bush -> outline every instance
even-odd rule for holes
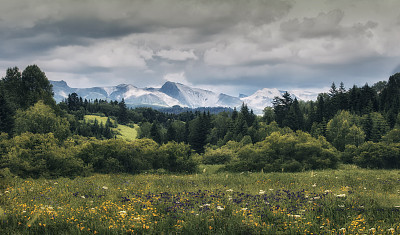
[[[138,139],[132,142],[121,140],[112,139],[112,140],[95,141],[84,146],[78,155],[78,157],[88,164],[92,165],[95,172],[104,173],[125,173],[136,174],[145,171],[154,169],[155,170],[162,168],[172,172],[194,172],[197,165],[190,156],[192,154],[189,146],[182,143],[170,142],[161,146],[151,139]]]
[[[203,156],[203,164],[211,164],[209,165],[218,164],[224,164],[228,162],[232,159],[234,155],[233,151],[229,150],[225,148],[211,149],[213,148],[207,148]]]
[[[34,178],[43,177],[61,177],[59,176],[74,177],[80,175],[85,175],[90,171],[90,167],[85,167],[85,166],[82,160],[75,157],[74,148],[65,148],[59,145],[59,142],[52,133],[42,134],[33,134],[28,132],[15,137],[9,141],[10,145],[7,147],[6,154],[1,159],[0,164],[0,168],[9,168],[12,173],[24,178],[30,177]]]
[[[232,171],[260,171],[269,172],[286,171],[293,172],[305,170],[316,169],[334,168],[337,166],[338,158],[338,152],[333,146],[326,141],[324,137],[314,138],[309,134],[298,130],[296,133],[292,133],[282,134],[278,132],[273,133],[263,141],[252,145],[247,145],[241,148],[238,152],[238,160],[233,161],[226,166],[226,169]]]
[[[357,148],[349,148],[348,154],[353,156],[353,162],[357,165],[364,168],[383,169],[400,169],[400,143],[374,143],[369,141],[365,143]]]
[[[182,143],[177,143],[173,141],[162,145],[159,150],[165,165],[161,166],[161,167],[166,169],[172,172],[184,172],[191,173],[195,172],[197,167],[197,163],[193,160],[192,155],[192,151],[189,145]]]

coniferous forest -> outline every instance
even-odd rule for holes
[[[320,169],[335,168],[339,163],[354,164],[363,168],[391,169],[400,167],[400,74],[395,74],[389,77],[388,81],[381,81],[372,85],[366,84],[360,87],[353,85],[348,89],[342,81],[338,86],[333,82],[328,93],[319,94],[316,101],[299,101],[286,92],[282,97],[274,97],[273,107],[265,107],[263,116],[257,116],[244,103],[241,108],[212,114],[206,111],[188,111],[177,114],[158,111],[150,108],[128,108],[124,101],[89,100],[80,98],[76,93],[71,94],[62,102],[57,104],[53,98],[52,87],[44,72],[37,65],[30,65],[21,72],[17,67],[7,69],[6,74],[0,81],[0,169],[22,177],[42,177],[51,178],[63,176],[70,177],[95,173],[125,173],[134,174],[146,171],[196,172],[198,164],[224,164],[223,170],[237,172],[253,171],[274,172],[295,172]],[[139,125],[138,138],[134,141],[128,141],[118,138],[112,128],[119,124],[126,125]],[[106,123],[97,121],[89,122],[83,117],[91,113],[108,118]]]

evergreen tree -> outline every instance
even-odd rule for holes
[[[176,132],[172,122],[169,122],[168,128],[167,129],[166,140],[168,141],[172,141],[176,140]]]
[[[40,100],[43,100],[44,104],[49,105],[53,108],[55,107],[55,102],[53,96],[52,86],[46,76],[44,72],[40,70],[40,68],[36,65],[29,65],[22,73],[22,82],[21,87],[22,87],[20,95],[21,95],[21,100],[20,104],[22,108],[27,108],[33,105]]]
[[[14,122],[13,115],[14,117],[14,111],[10,106],[9,102],[6,100],[4,92],[0,83],[0,132],[12,133],[11,132]]]
[[[23,97],[21,93],[22,91],[22,77],[21,72],[20,72],[18,67],[13,67],[15,68],[8,68],[6,72],[6,77],[2,78],[1,83],[3,87],[3,98],[7,100],[9,104],[11,109],[15,110],[21,107],[22,99]]]
[[[119,104],[119,105],[118,122],[124,125],[128,123],[129,119],[128,120],[128,115],[127,108],[123,97],[122,100]]]
[[[273,101],[273,105],[274,109],[276,122],[282,127],[284,123],[284,122],[292,104],[293,100],[288,92],[285,92],[282,97],[283,98],[277,97],[275,97]]]
[[[150,130],[150,134],[153,140],[158,143],[162,143],[162,138],[159,125],[157,121],[154,121],[152,125]]]

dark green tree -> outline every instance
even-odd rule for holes
[[[118,122],[124,125],[128,123],[129,119],[128,118],[128,110],[125,103],[124,98],[122,98],[122,100],[119,104],[119,105]]]
[[[0,132],[2,132],[11,133],[12,127],[13,129],[14,121],[13,117],[14,115],[14,111],[11,107],[5,96],[5,93],[0,83]]]
[[[53,108],[55,107],[55,102],[53,96],[52,86],[46,76],[44,72],[36,65],[29,65],[22,73],[22,81],[20,93],[21,97],[21,101],[20,104],[22,108],[27,108],[33,105],[39,101],[39,100],[43,100],[44,104],[49,105]]]

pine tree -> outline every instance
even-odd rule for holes
[[[154,121],[151,127],[150,132],[152,139],[156,142],[160,144],[162,143],[162,138],[158,122],[156,121]]]
[[[1,83],[0,86],[0,132],[12,133],[11,132],[14,122],[13,115],[14,117],[14,112],[12,108],[10,107],[9,103],[6,99],[5,96],[4,91],[1,86]]]
[[[129,119],[128,118],[127,108],[123,97],[122,100],[119,104],[119,105],[118,122],[124,125],[128,123]]]

